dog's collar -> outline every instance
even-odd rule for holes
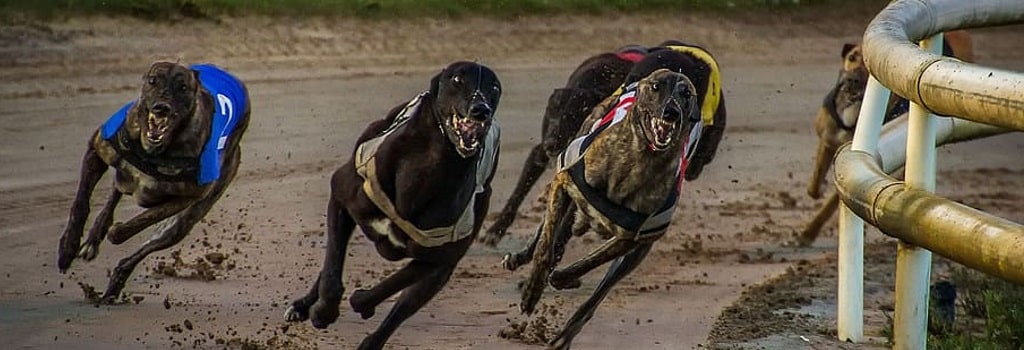
[[[841,88],[841,84],[837,83],[826,96],[824,102],[824,106],[831,118],[840,129],[848,131],[853,131],[856,125],[850,126],[846,125],[838,113],[836,101],[839,89]]]
[[[156,157],[146,154],[139,141],[131,139],[128,135],[127,128],[122,126],[115,135],[115,138],[111,144],[119,156],[140,171],[161,181],[178,182],[196,181],[199,171],[199,162],[197,158],[183,157]],[[171,169],[180,170],[175,174],[168,174],[161,171],[161,169]]]

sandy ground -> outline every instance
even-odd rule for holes
[[[503,126],[503,148],[491,208],[497,211],[508,196],[529,148],[537,141],[546,97],[584,56],[628,43],[654,44],[671,37],[703,45],[717,55],[722,68],[730,121],[718,158],[696,182],[686,184],[673,227],[641,267],[616,288],[575,342],[579,349],[688,349],[703,345],[716,319],[746,288],[782,273],[796,262],[820,259],[836,247],[831,231],[812,248],[796,249],[783,244],[812,214],[818,203],[805,199],[804,188],[816,141],[810,120],[835,76],[841,43],[856,40],[874,8],[819,12],[547,17],[380,22],[356,20],[253,18],[157,23],[120,18],[79,18],[56,22],[17,21],[0,26],[0,294],[0,343],[10,349],[262,348],[351,348],[377,325],[383,313],[366,322],[344,309],[339,321],[326,330],[282,321],[287,303],[307,289],[321,262],[328,175],[348,156],[358,132],[369,121],[426,88],[429,77],[450,60],[476,59],[496,69],[506,89],[497,114]],[[221,201],[181,245],[154,255],[139,267],[126,289],[133,299],[129,304],[96,307],[85,303],[80,283],[102,289],[113,266],[145,240],[141,237],[121,246],[104,245],[96,261],[75,264],[67,276],[56,272],[56,245],[77,185],[80,158],[88,135],[118,107],[136,96],[141,74],[151,61],[166,58],[223,65],[248,82],[253,104],[252,122],[243,142],[243,163],[238,178]],[[497,335],[514,325],[548,334],[590,293],[600,273],[589,276],[580,290],[545,294],[542,319],[518,315],[516,283],[523,277],[500,269],[501,254],[519,247],[541,218],[538,202],[527,202],[510,236],[495,250],[475,245],[440,295],[401,327],[390,342],[394,349],[504,349],[541,348]],[[1007,218],[1024,221],[1020,204],[1024,138],[1006,135],[941,150],[941,190],[998,205]],[[975,38],[978,60],[1011,69],[1024,69],[1021,30],[980,31]],[[400,266],[380,259],[361,235],[350,246],[344,285],[350,290],[373,283]],[[579,256],[600,243],[588,237],[571,242],[567,260]],[[110,186],[105,179],[95,193],[94,212]],[[138,210],[123,204],[117,218],[123,221]]]

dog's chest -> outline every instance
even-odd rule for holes
[[[403,237],[399,237],[396,230],[394,228],[394,222],[386,217],[381,217],[368,220],[363,228],[364,230],[368,230],[380,236],[386,237],[392,245],[400,249],[406,248]]]
[[[138,204],[143,207],[147,207],[161,203],[172,197],[199,197],[203,191],[198,185],[192,182],[169,182],[156,179],[137,168],[128,162],[116,156],[116,151],[109,147],[98,146],[96,151],[102,160],[114,168],[115,186],[119,192],[133,196]]]
[[[594,206],[590,205],[588,201],[577,187],[569,185],[566,191],[573,202],[579,209],[576,220],[579,221],[584,221],[590,224],[591,228],[599,232],[602,236],[611,235],[621,237],[631,233],[616,224],[597,210]]]

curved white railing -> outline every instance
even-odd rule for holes
[[[836,183],[844,204],[840,213],[838,313],[838,334],[840,339],[857,342],[863,340],[863,225],[865,219],[886,234],[900,239],[897,262],[894,344],[896,349],[924,349],[926,344],[927,301],[932,251],[970,267],[1019,283],[1024,281],[1024,226],[982,212],[934,195],[935,167],[935,145],[967,140],[1015,130],[1024,131],[1024,75],[965,63],[938,55],[942,46],[941,32],[956,29],[1024,23],[1024,0],[899,0],[891,3],[871,22],[864,36],[864,60],[871,74],[852,145],[840,151],[835,158]],[[882,132],[882,122],[889,94],[888,88],[913,101],[907,120],[888,125]],[[886,175],[901,165],[906,162],[906,181],[902,182]],[[956,116],[963,119],[932,116],[930,112]],[[913,43],[920,40],[921,48]]]

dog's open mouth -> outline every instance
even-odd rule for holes
[[[467,157],[472,156],[480,147],[482,141],[487,131],[487,122],[483,120],[476,120],[473,118],[463,116],[458,113],[453,113],[449,121],[453,135],[452,141],[461,157]]]
[[[156,146],[162,144],[167,137],[167,133],[170,123],[168,116],[158,116],[150,111],[146,120],[147,126],[145,136],[149,144]]]
[[[648,126],[651,136],[651,146],[657,150],[664,150],[670,145],[677,132],[682,120],[682,112],[678,105],[674,103],[669,103],[662,111],[660,115],[649,117],[647,128]]]

